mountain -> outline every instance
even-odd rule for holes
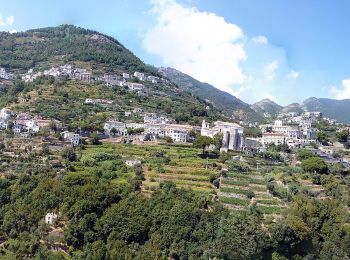
[[[137,112],[130,117],[126,117],[124,112],[141,109],[145,112],[154,112],[163,114],[179,122],[199,125],[203,119],[210,120],[229,120],[228,116],[223,116],[222,112],[188,90],[180,87],[166,79],[160,79],[157,83],[149,80],[141,81],[134,77],[127,80],[133,83],[142,83],[144,87],[144,92],[129,91],[127,86],[120,86],[108,87],[100,80],[86,81],[63,77],[56,78],[40,76],[32,82],[24,83],[19,80],[10,83],[0,91],[0,107],[8,107],[16,111],[29,113],[59,120],[73,129],[78,128],[100,130],[107,118],[113,118],[120,121],[131,120],[139,123],[143,118]],[[4,67],[9,72],[14,73],[19,76],[31,69],[35,73],[66,64],[70,64],[77,68],[86,69],[91,76],[102,78],[106,72],[119,75],[125,72],[132,74],[136,71],[142,72],[147,76],[153,76],[162,77],[155,68],[144,63],[117,40],[104,34],[70,25],[61,26],[29,30],[25,32],[15,33],[0,32],[0,67]],[[84,104],[87,98],[109,100],[114,105],[108,106],[88,106]],[[207,111],[210,106],[210,113]]]
[[[350,99],[339,100],[323,98],[313,98],[315,97],[307,99],[303,102],[302,103],[302,107],[307,111],[321,111],[324,116],[329,117],[335,119],[340,122],[349,123],[350,123]]]
[[[283,107],[274,102],[269,99],[264,99],[251,105],[251,108],[258,113],[263,114],[267,113],[272,116],[274,116],[278,114],[283,108]]]
[[[258,121],[262,120],[262,116],[256,112],[247,104],[242,101],[236,97],[226,92],[220,90],[210,84],[201,82],[188,75],[173,68],[165,68],[163,67],[159,69],[159,73],[160,73],[176,84],[181,88],[188,91],[212,104],[216,108],[223,111],[226,115],[230,116],[234,115],[236,118],[252,120],[253,121]]]
[[[155,73],[151,67],[146,65],[115,39],[109,36],[90,30],[85,29],[70,25],[63,25],[61,26],[30,30],[23,32],[11,34],[7,32],[0,32],[0,65],[15,72],[24,72],[30,68],[39,69],[44,69],[70,62],[86,62],[96,70],[115,71],[115,70],[132,71],[137,71]]]
[[[283,108],[281,111],[282,113],[295,112],[300,113],[304,112],[304,110],[302,106],[298,103],[294,103],[290,104],[284,107]]]
[[[323,116],[335,119],[340,122],[346,123],[350,123],[350,99],[339,100],[324,98],[318,98],[312,97],[307,99],[301,103],[293,103],[285,107],[281,111],[282,113],[293,112],[301,113],[307,111],[320,111],[323,115]]]

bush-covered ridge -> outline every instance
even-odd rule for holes
[[[13,70],[23,72],[33,67],[48,67],[72,61],[86,61],[106,66],[107,69],[118,69],[128,71],[139,71],[144,72],[157,73],[152,67],[146,65],[138,58],[115,39],[92,30],[85,29],[70,25],[63,25],[56,27],[51,27],[39,29],[35,29],[13,34],[2,32],[0,39],[0,66]]]

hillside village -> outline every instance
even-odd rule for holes
[[[349,125],[324,115],[319,111],[303,110],[292,112],[279,107],[269,114],[262,106],[253,108],[239,100],[225,108],[219,101],[234,102],[236,98],[219,91],[210,92],[211,88],[170,68],[157,70],[144,64],[113,38],[72,26],[57,27],[19,34],[16,48],[25,47],[12,59],[0,60],[0,182],[2,204],[0,208],[0,258],[11,259],[133,259],[258,259],[265,254],[267,259],[302,259],[312,252],[310,259],[327,259],[340,248],[346,248],[350,239],[350,154]],[[30,49],[40,44],[44,56]],[[28,62],[27,51],[35,62]],[[73,32],[77,38],[67,38]],[[174,73],[168,79],[166,71]],[[181,74],[179,81],[173,79]],[[9,38],[16,36],[5,34]]]
[[[270,124],[261,124],[249,122],[239,121],[240,125],[236,123],[216,121],[212,124],[203,121],[201,126],[177,124],[174,119],[161,114],[144,112],[141,108],[136,108],[132,111],[123,111],[126,117],[136,114],[143,118],[143,122],[133,122],[129,120],[125,122],[120,122],[112,118],[104,123],[103,132],[98,133],[102,140],[117,139],[122,142],[144,143],[149,141],[164,140],[177,143],[192,143],[196,134],[213,138],[217,134],[222,134],[222,146],[218,149],[225,151],[266,152],[270,145],[276,146],[285,145],[291,149],[301,149],[306,148],[323,157],[328,161],[336,161],[348,165],[348,158],[333,158],[332,155],[345,148],[342,144],[324,145],[317,140],[317,134],[320,130],[314,125],[321,121],[337,127],[339,132],[347,126],[337,123],[334,119],[324,118],[320,112],[305,112],[301,114],[293,112],[278,114],[277,119]],[[137,71],[132,75],[128,73],[115,74],[93,75],[85,69],[75,67],[69,63],[55,68],[34,73],[32,68],[23,75],[19,75],[24,82],[31,82],[40,77],[50,76],[56,79],[66,77],[72,80],[94,82],[102,82],[107,87],[126,87],[129,91],[133,91],[142,96],[148,91],[141,82],[148,81],[154,84],[168,81],[167,79],[145,74]],[[61,139],[75,146],[80,145],[83,134],[86,139],[91,133],[81,133],[78,128],[71,132],[60,122],[53,118],[41,118],[40,116],[23,113],[16,113],[7,108],[2,108],[0,114],[0,128],[4,130],[12,130],[15,136],[25,138],[37,135],[42,129],[49,129],[51,134],[59,131]],[[86,98],[84,104],[106,107],[114,105],[114,100]],[[256,127],[260,129],[261,137],[250,137],[245,135],[243,127]],[[1,68],[0,78],[13,80],[17,77]]]

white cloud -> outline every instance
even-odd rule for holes
[[[267,37],[260,35],[258,36],[256,36],[252,38],[252,41],[257,44],[268,44],[268,40]]]
[[[262,97],[268,99],[272,101],[276,101],[276,97],[273,95],[269,93],[266,93],[264,97]]]
[[[299,76],[300,75],[299,72],[292,70],[288,73],[287,77],[290,79],[296,80]]]
[[[342,84],[339,89],[335,86],[333,86],[330,88],[330,92],[332,96],[336,99],[349,99],[350,97],[350,78],[346,79],[345,78],[342,82]]]
[[[213,13],[200,11],[193,7],[188,7],[178,3],[174,0],[159,0],[157,1],[152,1],[153,7],[152,14],[156,19],[156,25],[148,29],[143,36],[143,46],[149,53],[157,55],[161,58],[164,65],[174,67],[204,82],[207,82],[221,89],[234,94],[241,90],[234,91],[232,87],[245,83],[246,77],[240,66],[240,62],[246,59],[246,55],[242,42],[244,35],[242,29],[238,26],[228,22],[223,18]]]
[[[5,18],[4,19],[0,13],[0,26],[12,26],[14,22],[14,16],[9,16]]]
[[[278,60],[273,60],[272,62],[268,64],[264,67],[264,71],[265,79],[269,81],[273,80],[275,77],[276,71],[279,67],[279,63]]]
[[[14,22],[14,16],[8,16],[6,19],[6,24],[9,24],[7,25],[12,26]]]

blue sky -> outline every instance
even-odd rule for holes
[[[350,30],[349,1],[299,0],[220,0],[125,0],[103,1],[80,0],[70,1],[65,0],[9,1],[0,0],[0,30],[13,31],[21,31],[34,28],[67,24],[73,24],[87,28],[94,29],[115,37],[144,61],[157,66],[171,66],[233,94],[247,102],[251,103],[263,98],[270,98],[283,105],[293,102],[300,102],[311,96],[342,99],[350,97]]]

